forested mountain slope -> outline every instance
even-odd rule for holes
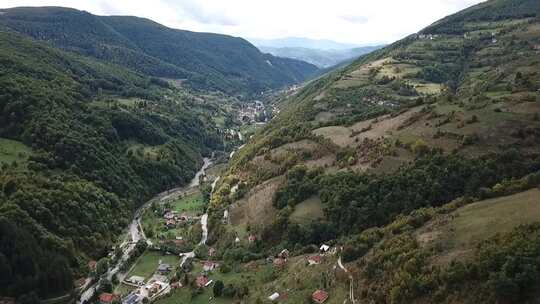
[[[85,12],[67,8],[52,7],[22,8],[4,9],[0,15],[0,25],[35,39],[47,41],[58,47],[117,64],[154,76],[177,79],[186,79],[194,88],[215,89],[232,94],[248,94],[259,93],[265,90],[278,88],[305,80],[316,72],[317,67],[301,61],[276,57],[262,53],[248,42],[242,39],[218,34],[200,33],[171,29],[147,19],[123,16],[96,16]]]
[[[539,244],[536,225],[513,230],[531,209],[515,208],[517,222],[504,228],[500,237],[481,236],[477,243],[485,242],[471,261],[462,255],[448,256],[464,263],[450,268],[431,262],[438,257],[437,247],[423,251],[415,231],[431,219],[431,212],[447,213],[480,198],[490,198],[522,191],[538,186],[540,162],[540,7],[537,0],[492,0],[446,18],[423,30],[310,83],[284,104],[279,115],[233,157],[227,176],[221,179],[212,198],[211,239],[222,248],[231,246],[235,235],[254,234],[262,239],[265,253],[275,254],[279,248],[294,249],[296,253],[309,252],[310,245],[328,242],[344,247],[343,255],[354,270],[357,292],[362,302],[385,303],[507,303],[519,303],[532,298],[533,286],[539,282],[539,251],[533,249],[521,259],[512,253],[527,251],[528,241],[535,249]],[[496,223],[498,217],[490,214],[491,222],[480,225],[483,230]],[[225,209],[230,215],[230,223],[221,221]],[[537,192],[532,192],[533,203],[540,203]],[[539,216],[532,219],[524,224],[540,222]]]
[[[86,261],[101,257],[108,252],[118,233],[125,228],[134,209],[154,194],[190,180],[202,162],[202,155],[208,155],[211,150],[223,148],[223,142],[214,125],[208,117],[213,113],[198,110],[197,99],[159,79],[146,77],[121,67],[70,54],[12,33],[0,32],[0,269],[0,293],[4,296],[20,296],[34,291],[41,299],[70,292],[74,280],[87,272]]]

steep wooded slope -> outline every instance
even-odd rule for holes
[[[301,253],[312,244],[331,242],[348,245],[346,255],[360,267],[367,267],[363,256],[383,239],[369,234],[377,227],[382,227],[412,212],[413,220],[404,224],[406,231],[423,224],[421,209],[438,207],[457,199],[488,196],[508,190],[535,187],[538,183],[537,176],[514,185],[510,181],[540,170],[540,55],[540,8],[537,1],[505,1],[495,0],[473,7],[448,18],[309,84],[283,104],[280,114],[233,157],[228,174],[222,179],[212,197],[214,241],[225,249],[234,238],[224,236],[252,233],[262,237],[269,253],[275,253],[274,248],[294,248]],[[377,261],[370,265],[361,290],[362,301],[380,303],[405,303],[522,301],[521,292],[526,285],[539,280],[538,275],[519,283],[519,272],[512,273],[501,263],[490,260],[490,269],[476,277],[470,272],[460,278],[439,270],[462,286],[469,283],[483,292],[477,295],[456,292],[451,282],[424,277],[416,270],[428,268],[430,263],[408,254],[418,245],[415,238],[392,238],[386,249],[375,253]],[[533,231],[524,238],[538,245],[535,225],[488,241],[499,246],[498,254],[512,261],[511,250],[501,244],[506,237],[519,253],[525,243],[520,235],[527,229]],[[513,265],[526,268],[530,258],[538,260],[538,251]],[[497,292],[496,284],[503,284],[506,278],[511,287],[504,294]],[[490,274],[501,276],[488,285],[479,283]],[[224,224],[220,221],[225,208],[231,213],[230,223]],[[385,263],[397,262],[400,266],[386,268]],[[402,270],[394,280],[390,280],[396,269]],[[401,252],[412,260],[399,260]],[[530,269],[538,269],[539,263],[533,262]]]
[[[234,94],[250,94],[281,87],[303,81],[315,73],[317,68],[310,64],[296,60],[280,58],[261,53],[251,44],[240,38],[208,33],[200,33],[171,29],[147,19],[123,16],[96,16],[85,12],[67,8],[48,7],[38,8],[17,8],[2,10],[0,17],[0,25],[36,39],[47,41],[58,47],[117,64],[154,76],[178,79],[187,79],[193,87],[205,89],[215,89]]]
[[[87,273],[86,261],[104,256],[110,248],[119,232],[124,229],[134,209],[154,194],[190,180],[210,150],[223,148],[222,142],[213,125],[205,122],[210,120],[198,114],[198,106],[192,103],[189,95],[156,78],[150,78],[122,68],[58,50],[13,33],[0,32],[0,190],[0,263],[1,275],[0,294],[7,296],[20,296],[34,291],[41,299],[70,292],[74,279]]]

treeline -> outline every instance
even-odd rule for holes
[[[127,16],[96,16],[86,12],[68,8],[50,7],[20,7],[4,10],[0,22],[0,27],[14,31],[33,38],[51,43],[56,47],[118,65],[149,75],[174,79],[186,79],[186,83],[197,89],[208,90],[219,90],[226,93],[245,96],[283,87],[304,80],[317,72],[317,67],[302,61],[277,57],[263,53],[243,39],[223,35],[207,33],[197,33],[169,28],[146,19]]]
[[[0,75],[0,137],[21,141],[32,149],[33,153],[25,163],[3,165],[0,171],[0,220],[6,228],[1,231],[0,240],[9,240],[15,233],[18,245],[7,251],[2,250],[1,267],[6,271],[0,289],[0,294],[18,297],[35,291],[41,299],[65,293],[72,289],[72,278],[79,278],[88,272],[86,265],[87,259],[97,259],[107,253],[116,236],[126,224],[132,210],[156,193],[190,180],[201,164],[203,155],[223,146],[221,140],[212,126],[205,124],[181,102],[167,99],[163,95],[175,93],[166,83],[139,75],[119,67],[111,67],[50,48],[12,34],[0,33],[0,56],[3,60]],[[121,103],[117,99],[132,95],[146,100],[137,104]],[[150,150],[157,155],[151,158],[129,152],[134,147]]]
[[[329,223],[327,227],[330,235],[334,234],[343,235],[360,232],[366,229],[387,224],[401,214],[407,214],[419,208],[437,206],[447,203],[461,196],[476,196],[485,195],[485,187],[490,187],[505,179],[520,177],[540,169],[540,158],[535,155],[525,155],[514,150],[492,155],[470,160],[457,155],[446,155],[435,150],[418,158],[410,165],[404,166],[392,174],[378,175],[363,173],[344,172],[331,175],[322,175],[315,171],[309,171],[304,167],[293,168],[286,176],[286,184],[274,195],[274,206],[285,212],[286,207],[293,209],[295,205],[313,195],[318,195],[321,199]],[[286,225],[285,218],[280,225]]]
[[[434,223],[444,223],[459,208],[473,202],[474,198],[464,197],[440,207],[419,209],[406,216],[401,216],[389,225],[379,228],[368,229],[357,235],[348,237],[343,246],[342,257],[345,262],[350,262],[359,258],[357,275],[365,279],[358,293],[363,300],[378,303],[407,303],[422,299],[438,303],[449,303],[460,302],[464,300],[481,303],[526,303],[535,296],[535,287],[540,281],[540,251],[539,224],[522,225],[479,242],[465,258],[457,259],[448,263],[433,263],[434,258],[441,254],[441,246],[422,246],[417,239],[417,229],[430,221]],[[519,179],[507,180],[490,188],[483,188],[482,192],[489,197],[502,196],[520,192],[536,187],[540,184],[540,172],[536,172]]]

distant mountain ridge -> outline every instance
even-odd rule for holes
[[[271,54],[275,56],[300,60],[313,64],[320,68],[326,68],[338,65],[348,60],[355,59],[360,56],[381,48],[382,46],[374,46],[360,47],[349,49],[339,49],[333,50],[315,49],[299,47],[268,47],[262,46],[258,48],[263,52]]]
[[[307,48],[311,49],[332,50],[341,50],[350,49],[354,48],[361,47],[361,45],[349,43],[345,43],[324,39],[314,39],[299,37],[285,37],[287,38],[269,39],[247,39],[255,45],[259,47],[260,46],[278,48],[290,47],[295,48]]]
[[[231,94],[250,94],[281,87],[306,80],[318,70],[315,66],[301,61],[281,58],[259,52],[258,49],[242,38],[210,33],[201,33],[172,29],[147,19],[127,16],[97,16],[86,12],[68,8],[56,7],[21,7],[0,10],[0,27],[26,35],[38,40],[44,40],[60,48],[121,65],[152,76],[179,79],[187,79],[189,84],[196,88],[207,88],[219,90]]]

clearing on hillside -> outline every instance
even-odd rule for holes
[[[502,232],[507,232],[517,226],[536,222],[540,222],[540,189],[537,188],[508,196],[485,200],[468,205],[441,219],[436,220],[420,230],[417,239],[425,246],[434,246],[444,249],[435,262],[444,264],[458,257],[467,257],[474,249],[479,242]]]

